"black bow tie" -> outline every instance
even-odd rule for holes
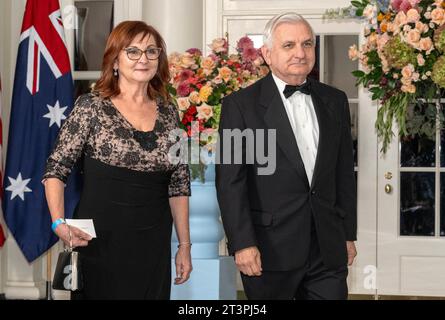
[[[286,99],[293,95],[296,91],[299,91],[304,94],[309,95],[310,95],[310,85],[307,80],[305,83],[299,86],[287,85],[286,85],[284,90],[283,93],[286,98]]]

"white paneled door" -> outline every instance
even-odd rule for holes
[[[395,138],[387,154],[379,158],[378,185],[378,226],[377,249],[378,272],[377,277],[378,293],[384,295],[445,296],[445,217],[444,212],[445,200],[443,196],[445,188],[445,151],[443,147],[445,142],[443,134],[438,132],[435,141],[422,138],[409,138],[403,139],[399,142]]]

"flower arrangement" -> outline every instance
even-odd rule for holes
[[[196,138],[193,131],[194,125],[199,133],[199,146],[209,152],[213,152],[216,146],[216,136],[220,115],[222,98],[231,93],[252,84],[267,74],[269,70],[262,57],[260,50],[255,48],[252,40],[246,36],[240,39],[237,44],[235,53],[230,55],[227,38],[214,39],[210,45],[211,53],[205,57],[199,49],[192,48],[183,53],[172,53],[169,57],[169,65],[171,76],[169,91],[179,111],[181,128],[187,132],[188,138]],[[199,174],[203,180],[203,171],[206,166],[200,163],[198,168],[192,166],[192,174],[194,178]]]
[[[443,127],[443,111],[439,102],[445,87],[445,4],[444,0],[360,0],[351,2],[351,7],[335,10],[331,10],[326,13],[328,17],[348,16],[362,19],[365,24],[365,42],[359,49],[355,44],[349,48],[349,57],[353,60],[359,59],[362,69],[353,72],[358,84],[364,85],[372,94],[372,99],[380,102],[376,124],[377,132],[383,143],[382,151],[385,153],[393,136],[392,126],[394,119],[398,126],[400,137],[419,136],[435,140],[437,130]]]

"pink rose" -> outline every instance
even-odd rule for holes
[[[241,51],[245,51],[243,50],[247,48],[252,48],[254,47],[254,43],[253,42],[249,37],[245,36],[240,39],[237,44],[237,48]]]
[[[216,53],[227,52],[227,47],[228,45],[226,39],[222,38],[218,38],[218,39],[213,40],[211,45],[210,46],[212,50]]]
[[[392,0],[391,2],[391,6],[397,13],[400,9],[400,5],[402,4],[403,0]]]
[[[255,60],[258,56],[258,52],[255,48],[251,47],[248,47],[243,50],[243,55],[244,59],[251,61]]]
[[[399,11],[395,18],[394,23],[397,28],[399,28],[405,25],[408,21],[406,15],[403,11]]]
[[[411,79],[414,71],[414,66],[412,64],[408,64],[402,69],[401,73],[403,78],[407,79]]]
[[[188,68],[192,67],[195,63],[195,58],[189,53],[187,52],[183,54],[180,59],[180,66],[184,68]]]
[[[431,13],[431,18],[432,22],[433,22],[438,25],[442,25],[444,23],[445,11],[441,8],[435,8]]]
[[[413,23],[415,23],[419,21],[420,20],[420,16],[418,11],[417,10],[412,8],[413,9],[409,9],[406,14],[408,22]]]
[[[191,48],[186,51],[186,52],[190,53],[192,55],[198,56],[202,56],[202,53],[200,49],[196,48]]]
[[[433,43],[431,39],[431,38],[427,37],[429,38],[422,38],[419,42],[419,46],[420,50],[426,51],[428,55],[432,50],[433,48]]]
[[[177,102],[179,110],[184,111],[186,111],[190,106],[189,98],[185,97],[181,97],[177,99]]]
[[[404,0],[400,6],[400,10],[406,13],[407,12],[412,8],[411,3],[409,1],[405,0],[405,2]]]
[[[261,66],[264,62],[264,58],[263,60],[262,56],[258,56],[253,62],[253,64],[257,67]]]
[[[351,46],[350,45],[348,53],[349,59],[355,61],[353,60],[357,60],[359,56],[359,52],[356,45],[355,44]]]
[[[422,54],[418,54],[417,57],[417,61],[419,66],[423,66],[425,64],[425,60]]]
[[[407,35],[407,42],[413,46],[414,47],[416,47],[418,42],[419,42],[421,36],[420,32],[416,29],[412,29],[414,30],[410,30]]]
[[[184,82],[182,83],[180,83],[177,89],[177,94],[181,97],[188,97],[188,96],[190,93],[191,89],[188,83]]]
[[[186,69],[186,70],[181,71],[179,75],[179,81],[182,82],[183,82],[194,76],[194,75],[193,71],[189,70]]]
[[[199,93],[196,91],[192,91],[189,96],[188,98],[190,102],[196,105],[197,104],[201,103],[201,98],[200,100]]]
[[[200,119],[207,121],[208,120],[213,116],[213,108],[205,103],[204,103],[200,106],[199,106],[196,108],[198,113],[197,118]]]

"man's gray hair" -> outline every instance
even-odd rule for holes
[[[312,27],[306,19],[302,16],[294,12],[287,12],[278,15],[272,18],[266,25],[263,34],[263,42],[267,47],[271,48],[273,40],[273,34],[278,25],[282,23],[297,23],[301,22],[306,24],[309,28],[313,36],[313,40],[315,45],[316,37]]]

